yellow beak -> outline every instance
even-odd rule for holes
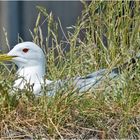
[[[16,57],[17,56],[10,56],[6,54],[1,54],[0,57],[0,61],[9,61]]]

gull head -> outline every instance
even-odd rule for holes
[[[19,78],[15,81],[14,87],[16,87],[20,89],[22,89],[27,85],[25,84],[33,85],[33,91],[36,95],[37,94],[41,91],[41,84],[44,83],[45,67],[45,56],[43,51],[39,46],[32,42],[24,42],[16,45],[9,53],[0,55],[0,61],[11,61],[15,63],[18,67],[18,71],[15,73],[17,74]]]
[[[41,65],[45,65],[45,56],[41,48],[34,43],[32,42],[22,42],[24,43],[20,43],[15,46],[8,54],[0,56],[0,60],[8,60],[13,62],[19,67],[17,68],[25,67],[36,66]]]

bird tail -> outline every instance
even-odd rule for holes
[[[139,60],[140,60],[140,53],[136,54],[136,56],[131,58],[130,60],[123,64],[122,68],[125,69],[129,70],[130,69],[135,69]]]
[[[140,61],[140,53],[138,54],[134,57],[133,57],[128,61],[119,66],[112,69],[111,72],[112,73],[113,73],[117,75],[121,74],[122,72],[126,70],[129,71],[133,70],[137,67],[137,63],[139,59]]]

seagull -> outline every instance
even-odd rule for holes
[[[46,59],[45,55],[43,51],[39,46],[32,42],[27,41],[29,42],[26,42],[20,43],[13,47],[13,48],[9,53],[0,55],[0,61],[11,61],[16,64],[18,68],[16,74],[18,78],[14,81],[14,83],[13,87],[21,90],[25,88],[28,85],[32,86],[33,90],[34,95],[38,95],[42,94],[42,90],[43,86],[51,87],[48,92],[48,95],[55,95],[58,89],[59,89],[68,83],[69,83],[69,79],[63,80],[52,81],[47,79],[45,79],[45,71]],[[73,88],[79,92],[79,93],[87,91],[91,89],[93,89],[93,90],[100,85],[103,80],[106,79],[106,76],[112,79],[120,74],[120,68],[113,68],[108,74],[108,69],[101,69],[85,76],[81,77],[77,77],[71,78],[72,84],[75,87]]]

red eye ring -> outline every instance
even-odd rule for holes
[[[22,51],[25,53],[26,53],[30,50],[28,48],[24,48]]]

